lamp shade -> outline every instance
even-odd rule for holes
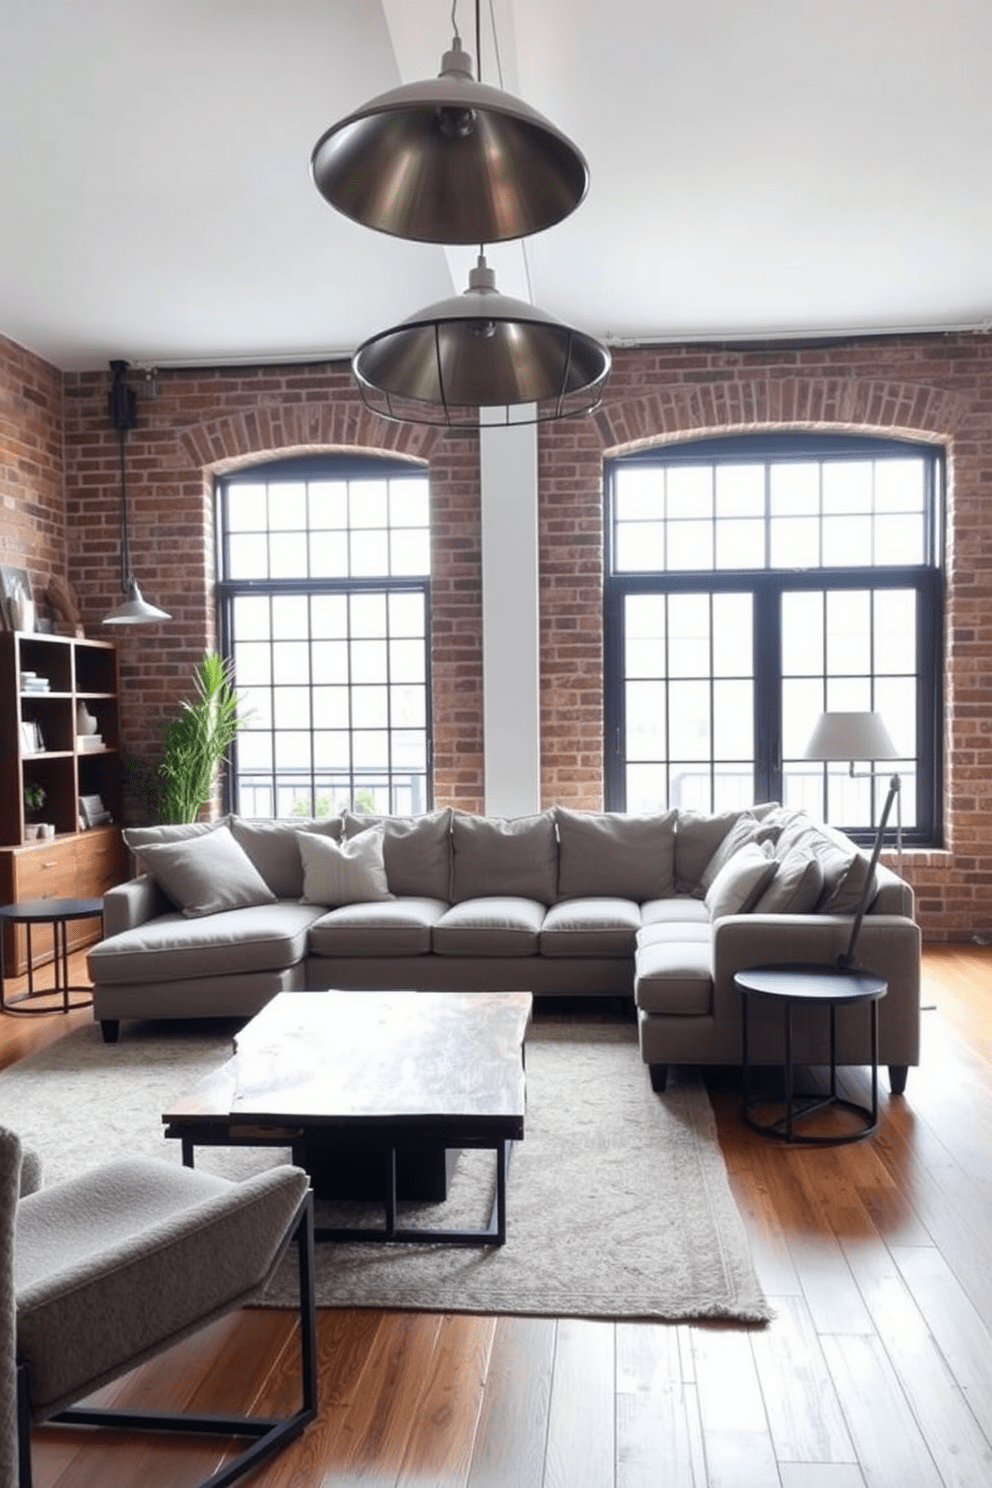
[[[820,715],[804,754],[804,759],[827,761],[862,761],[900,758],[900,754],[892,740],[879,713],[872,711],[860,712],[826,712]]]
[[[127,581],[125,589],[125,599],[101,620],[103,625],[150,624],[170,620],[172,615],[144,600],[137,582],[132,577]]]
[[[470,58],[456,36],[436,79],[401,86],[376,97],[325,131],[311,155],[311,172],[318,191],[336,209],[362,225],[408,240],[454,245],[502,242],[524,237],[562,221],[579,205],[588,187],[588,165],[575,145],[536,110],[503,90],[474,81]]]
[[[611,362],[609,352],[595,339],[568,326],[527,303],[498,293],[494,275],[481,254],[465,293],[431,305],[397,325],[366,340],[357,350],[351,364],[364,400],[369,407],[389,419],[452,426],[477,426],[479,409],[526,405],[534,412],[505,422],[539,422],[589,413],[599,405]]]

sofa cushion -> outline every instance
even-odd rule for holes
[[[545,905],[521,896],[486,896],[453,904],[437,921],[432,932],[432,945],[435,952],[442,955],[473,956],[529,956],[538,954],[540,930],[545,916]]]
[[[315,922],[310,931],[310,951],[311,955],[370,957],[422,955],[432,951],[432,928],[449,907],[446,900],[421,897],[399,897],[382,902],[358,903],[334,909]]]
[[[701,923],[681,925],[658,923],[639,931],[635,961],[635,1002],[640,1009],[649,1014],[684,1016],[705,1016],[712,1012],[712,937],[710,925]]]
[[[301,832],[327,836],[333,840],[340,840],[342,833],[341,817],[311,818],[257,819],[231,816],[229,830],[278,898],[299,899],[303,891],[303,868],[298,839]]]
[[[446,809],[411,817],[365,816],[347,811],[344,820],[346,837],[351,838],[375,825],[383,828],[385,870],[390,891],[399,896],[424,896],[451,901],[451,809]]]
[[[272,903],[277,898],[225,824],[213,830],[170,842],[145,842],[140,849],[140,858],[146,872],[151,875],[185,916],[192,918],[210,915],[223,911]]]
[[[674,858],[675,892],[679,894],[697,894],[703,872],[724,839],[744,813],[739,809],[711,815],[679,808],[677,813]]]
[[[712,920],[728,915],[748,912],[775,875],[778,866],[774,858],[766,854],[757,843],[748,843],[740,849],[720,870],[707,892],[704,901]]]
[[[637,932],[641,924],[640,908],[633,900],[613,897],[569,899],[550,908],[545,917],[539,940],[540,954],[550,956],[629,956],[633,954]]]
[[[700,875],[698,891],[704,898],[719,873],[729,860],[746,844],[753,843],[776,842],[779,834],[779,827],[773,822],[760,822],[751,812],[743,812],[719,844]]]
[[[810,850],[797,846],[789,850],[779,859],[775,875],[754,906],[754,913],[782,913],[801,914],[813,912],[822,892],[823,884],[823,871],[817,856]]]
[[[254,908],[221,912],[191,921],[178,913],[164,915],[98,943],[89,951],[88,964],[93,981],[101,985],[137,984],[280,970],[297,965],[306,956],[310,926],[321,916],[321,909],[281,900]]]
[[[453,869],[451,896],[453,903],[492,896],[528,899],[547,905],[555,902],[557,886],[557,845],[553,812],[518,818],[486,817],[454,812],[452,824]]]
[[[303,891],[300,902],[328,906],[337,906],[368,901],[372,902],[391,898],[384,865],[383,836],[381,828],[372,828],[356,837],[339,843],[327,837],[304,832],[299,834],[298,840],[303,869]]]
[[[829,827],[818,827],[802,842],[810,844],[821,864],[824,879],[823,890],[816,907],[818,913],[842,915],[855,913],[870,873],[870,858],[847,838]],[[877,887],[873,881],[866,902],[870,904]]]
[[[675,811],[643,816],[609,813],[579,812],[560,807],[555,810],[559,842],[558,895],[560,899],[608,897],[617,896],[639,902],[664,897],[674,892]]]
[[[708,927],[711,923],[709,913],[703,901],[692,896],[680,895],[672,898],[648,901],[640,906],[642,926],[646,927],[656,924],[702,924]]]

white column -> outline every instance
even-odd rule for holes
[[[500,426],[480,430],[485,786],[485,812],[490,815],[517,816],[537,812],[540,804],[540,714],[537,426],[533,425]]]

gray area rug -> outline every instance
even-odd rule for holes
[[[725,1319],[761,1323],[771,1316],[753,1269],[744,1228],[732,1197],[707,1094],[695,1071],[673,1072],[665,1096],[653,1094],[632,1024],[579,1016],[536,1020],[527,1037],[528,1102],[525,1140],[514,1147],[508,1183],[508,1238],[502,1248],[327,1243],[318,1246],[317,1293],[320,1305],[624,1319]],[[172,1099],[229,1056],[234,1025],[128,1025],[118,1046],[104,1045],[97,1025],[80,1029],[0,1074],[0,1120],[42,1155],[45,1182],[52,1182],[125,1152],[153,1153],[179,1163],[179,1143],[164,1140],[161,1113]],[[401,1224],[484,1224],[492,1202],[494,1155],[467,1151],[461,1155],[446,1206],[403,1204]],[[197,1165],[237,1178],[288,1157],[275,1149],[199,1149]],[[319,1205],[322,1222],[366,1223],[379,1218],[359,1204]],[[265,1298],[271,1306],[292,1300],[296,1266],[288,1260]]]

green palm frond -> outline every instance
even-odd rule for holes
[[[158,813],[161,821],[181,823],[196,821],[201,811],[211,800],[218,772],[225,760],[237,730],[246,719],[239,713],[240,699],[234,690],[229,663],[216,653],[206,653],[194,674],[196,698],[180,702],[180,713],[166,725],[163,755],[158,767]]]

